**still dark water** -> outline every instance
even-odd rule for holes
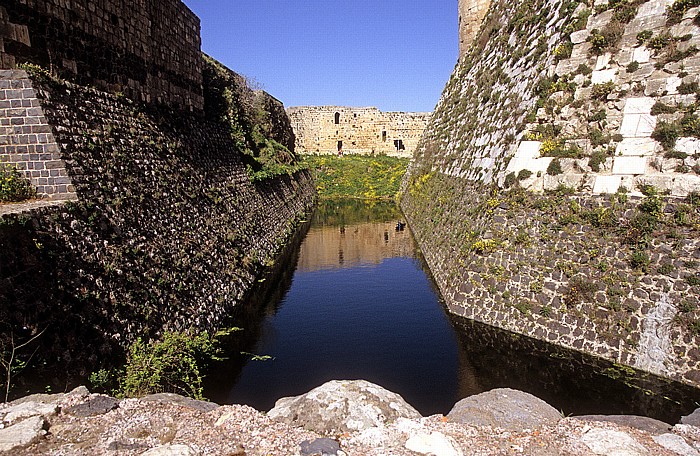
[[[700,397],[698,390],[480,324],[447,315],[408,230],[396,231],[394,226],[402,217],[398,209],[390,203],[367,204],[356,201],[321,202],[303,239],[290,247],[280,268],[269,276],[246,307],[233,320],[244,329],[230,344],[229,360],[217,365],[208,374],[204,395],[216,402],[248,404],[260,410],[269,410],[280,397],[302,394],[332,379],[365,379],[397,392],[424,415],[448,412],[458,399],[499,387],[512,387],[533,393],[567,414],[636,414],[650,416],[673,423],[696,408]],[[270,356],[267,360],[252,360],[253,355]]]

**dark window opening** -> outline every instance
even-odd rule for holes
[[[386,142],[387,140],[387,133],[386,131],[382,131],[382,142]]]
[[[118,16],[115,14],[111,14],[110,18],[111,20],[112,25],[118,25]]]
[[[394,140],[394,145],[397,151],[401,150],[405,150],[405,147],[402,140]]]
[[[340,122],[340,113],[336,112],[335,115],[335,124],[339,124]]]
[[[337,143],[337,147],[338,151],[341,151],[343,146],[343,141],[338,141]]]

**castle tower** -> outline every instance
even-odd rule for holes
[[[490,5],[490,0],[458,0],[459,26],[459,58],[463,57],[468,51],[480,28],[482,22]]]

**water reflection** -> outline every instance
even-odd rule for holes
[[[267,278],[248,305],[241,307],[234,323],[245,328],[230,345],[230,360],[209,374],[205,395],[219,403],[245,403],[266,411],[278,397],[301,394],[328,380],[363,378],[397,392],[424,414],[447,413],[458,399],[499,387],[508,387],[530,392],[568,414],[641,414],[674,423],[697,406],[698,390],[529,338],[453,316],[447,316],[408,230],[396,232],[395,225],[402,215],[392,203],[365,205],[357,201],[321,203],[305,236],[289,248],[280,268]],[[256,362],[238,354],[242,351],[274,356],[272,361]]]

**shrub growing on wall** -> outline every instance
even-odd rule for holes
[[[4,164],[6,165],[0,165],[0,202],[14,202],[26,200],[35,196],[35,191],[30,182],[21,175],[14,166]]]

